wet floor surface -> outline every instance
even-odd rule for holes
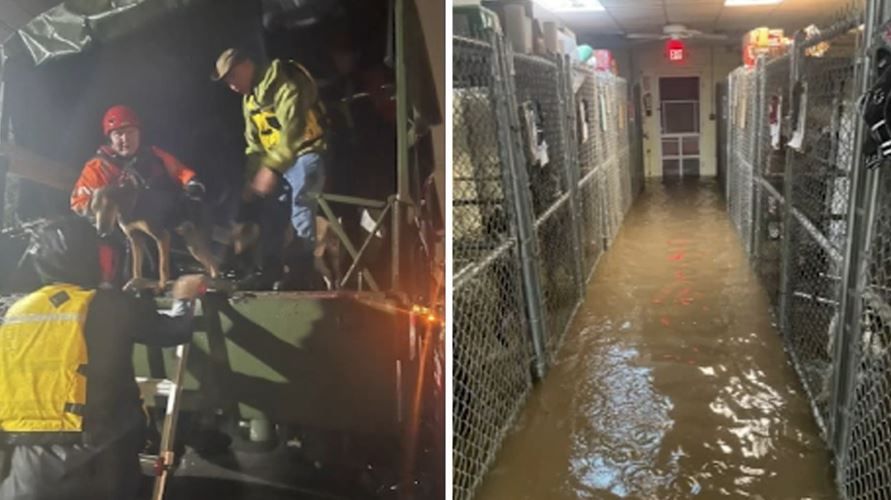
[[[714,182],[702,181],[699,185],[667,187],[651,182],[631,210],[613,247],[603,257],[549,377],[536,388],[476,498],[480,500],[560,499],[679,499],[683,498],[836,499],[829,457],[793,369],[788,364],[769,314],[767,297],[749,265]]]

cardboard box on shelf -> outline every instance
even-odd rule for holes
[[[548,54],[561,54],[570,56],[575,60],[577,57],[577,45],[575,33],[564,27],[559,26],[556,22],[546,21],[542,24],[545,49]]]
[[[475,5],[465,5],[461,6],[455,5],[453,8],[453,34],[458,36],[471,37],[475,34],[481,33],[487,29],[492,29],[499,33],[501,32],[501,26],[497,14],[491,10],[481,6]]]
[[[757,58],[761,55],[766,55],[770,58],[780,57],[785,54],[791,41],[784,36],[783,30],[779,29],[772,29],[765,27],[761,27],[750,31],[743,38],[743,62],[746,67],[754,67],[757,62]]]
[[[508,4],[503,6],[503,15],[502,19],[506,35],[511,42],[515,52],[526,54],[533,53],[532,19],[526,15],[526,7],[521,4]]]
[[[559,40],[557,23],[552,21],[546,21],[542,23],[543,30],[544,44],[546,52],[550,54],[554,54],[558,52],[558,46]]]
[[[575,33],[571,30],[565,27],[561,27],[560,30],[561,53],[570,57],[575,58],[577,57],[577,41]]]

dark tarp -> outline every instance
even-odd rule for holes
[[[94,42],[108,42],[150,23],[172,10],[209,0],[68,0],[36,17],[20,29],[18,33],[21,40],[36,64],[83,51]]]

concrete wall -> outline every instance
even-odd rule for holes
[[[652,116],[644,116],[644,157],[646,176],[651,177],[662,177],[661,146],[661,118],[659,106],[659,77],[670,77],[696,76],[700,78],[700,149],[701,159],[700,172],[702,176],[715,176],[717,163],[716,152],[716,120],[717,111],[714,100],[714,84],[725,78],[730,71],[742,64],[739,47],[731,46],[688,43],[688,59],[683,63],[670,63],[664,55],[664,42],[653,42],[630,49],[631,71],[630,82],[639,82],[642,86],[642,95],[648,92],[652,93],[653,111]],[[625,72],[621,67],[623,52],[620,48],[615,51],[620,64],[620,72]]]

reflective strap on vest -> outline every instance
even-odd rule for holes
[[[0,320],[0,324],[5,325],[13,325],[30,324],[50,322],[64,322],[81,321],[84,319],[84,315],[77,313],[65,313],[63,314],[36,314],[13,317],[8,317]]]
[[[84,290],[73,285],[57,284],[44,287],[22,299],[11,307],[0,325],[0,433],[16,434],[63,433],[81,433],[83,411],[86,404],[86,378],[83,372],[88,360],[84,332],[86,314],[95,292]]]

